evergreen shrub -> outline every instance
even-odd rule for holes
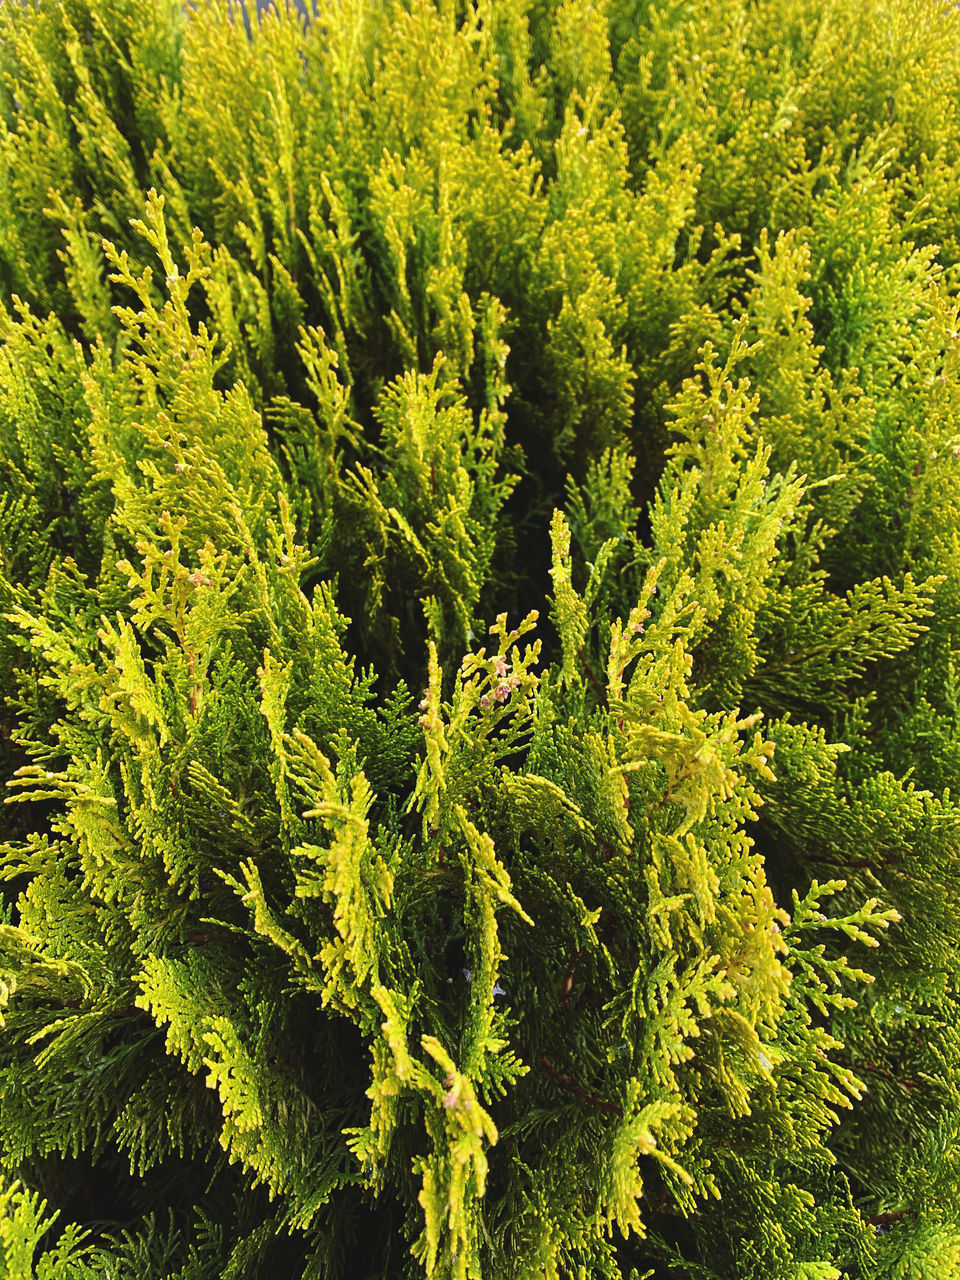
[[[4,775],[0,960],[0,1258],[14,1280],[541,1280],[958,1280],[960,1269],[960,17],[938,0],[319,0],[310,22],[282,4],[258,18],[222,0],[11,0],[0,8],[0,761]]]

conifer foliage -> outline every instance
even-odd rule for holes
[[[0,1273],[20,1280],[872,1280],[960,1280],[960,15],[941,0],[315,0],[312,20],[280,2],[258,18],[223,0],[30,0],[0,7],[0,758],[6,789],[0,837]]]

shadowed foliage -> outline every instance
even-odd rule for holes
[[[960,1280],[960,433],[960,18],[941,0],[317,0],[313,8],[160,0],[34,0],[0,7],[0,695],[0,1271],[20,1280]]]

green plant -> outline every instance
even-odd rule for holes
[[[249,24],[226,0],[39,0],[0,12],[0,759],[7,784],[0,859],[0,1256],[8,1276],[177,1280],[258,1277],[736,1280],[960,1280],[960,807],[960,435],[960,228],[960,18],[941,0],[707,0],[702,5],[641,0],[321,0],[309,23],[288,6]]]

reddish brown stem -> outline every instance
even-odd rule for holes
[[[541,1061],[544,1068],[551,1077],[561,1088],[596,1108],[622,1118],[623,1113],[619,1105],[597,1098],[586,1090],[572,1082],[569,1077],[557,1070],[547,1057],[543,1057]]]
[[[871,1062],[857,1064],[856,1070],[875,1074],[896,1084],[902,1088],[909,1091],[920,1087],[917,1082],[911,1079],[897,1077],[887,1069]]]
[[[601,705],[606,706],[607,700],[607,695],[606,691],[593,671],[585,654],[582,646],[578,651],[578,656],[580,659],[589,682],[597,695]]]
[[[906,1210],[893,1211],[876,1214],[866,1218],[864,1220],[867,1225],[874,1226],[886,1227],[908,1216],[915,1216],[914,1210],[904,1209]]]
[[[570,999],[570,992],[580,953],[578,952],[571,961],[563,977],[561,984],[559,1003],[564,1008],[568,1007]]]

